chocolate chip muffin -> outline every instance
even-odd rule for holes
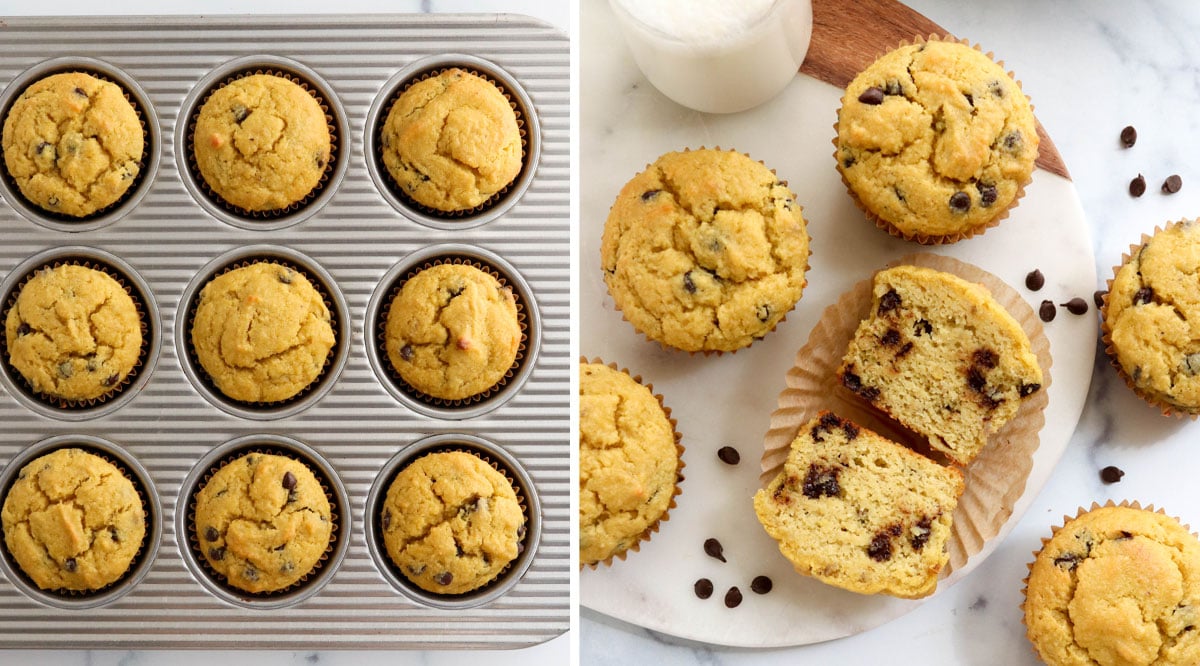
[[[1018,322],[992,296],[986,288],[946,272],[915,266],[899,266],[877,272],[873,281],[873,298],[869,317],[859,325],[837,372],[842,386],[909,429],[927,438],[930,446],[960,464],[967,465],[983,448],[991,436],[1016,415],[1020,403],[1042,387],[1042,373],[1028,337]]]
[[[440,594],[463,594],[485,586],[503,572],[522,550],[521,542],[525,533],[525,516],[512,484],[504,475],[478,456],[464,451],[447,451],[425,455],[402,468],[388,488],[380,518],[383,540],[389,557],[403,575],[422,590]]]
[[[330,159],[332,141],[325,113],[316,99],[297,83],[275,74],[254,74],[237,79],[214,91],[203,104],[197,116],[192,147],[200,175],[211,190],[231,205],[249,211],[271,211],[286,208],[302,200],[317,187]]]
[[[1040,658],[1050,666],[1105,664],[1152,664],[1160,666],[1182,666],[1200,663],[1200,591],[1200,541],[1175,519],[1134,505],[1110,505],[1095,506],[1057,529],[1043,545],[1030,567],[1023,606],[1027,635]]]
[[[226,464],[215,472],[195,496],[195,535],[205,562],[232,586],[253,594],[283,590],[301,581],[312,572],[329,546],[332,534],[332,514],[328,496],[312,471],[302,462],[278,454],[248,453]]]
[[[97,455],[75,448],[63,448],[36,458],[21,469],[5,498],[2,513],[5,545],[19,567],[40,589],[48,590],[97,591],[115,582],[125,574],[142,547],[146,531],[145,507],[132,482],[116,466]]]
[[[522,139],[515,112],[505,95],[494,85],[480,76],[458,68],[451,68],[414,84],[402,93],[392,105],[381,131],[382,158],[388,172],[403,192],[420,205],[447,213],[470,210],[483,204],[509,186],[520,172],[523,164]]]
[[[3,150],[5,166],[23,196],[33,204],[49,212],[71,217],[87,217],[117,202],[133,184],[140,171],[145,146],[144,133],[139,116],[119,86],[83,72],[68,72],[48,76],[33,83],[15,100],[5,118],[0,146]]]
[[[601,262],[607,287],[617,307],[634,328],[663,345],[691,352],[735,351],[770,333],[802,296],[808,264],[809,239],[801,209],[792,192],[765,166],[735,151],[704,149],[665,154],[623,187],[611,209],[604,228],[601,247]]]
[[[1016,203],[1031,177],[1038,151],[1039,138],[1031,106],[1017,83],[992,58],[966,45],[946,40],[903,46],[879,58],[848,85],[838,113],[836,148],[837,167],[858,205],[882,227],[899,236],[926,243],[952,242],[975,234],[1000,221]]]
[[[48,397],[74,402],[98,399],[119,387],[139,362],[143,341],[141,316],[131,296],[117,280],[104,271],[74,264],[64,264],[39,270],[22,286],[6,318],[5,327],[8,361],[36,392]]]

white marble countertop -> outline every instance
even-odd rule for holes
[[[951,0],[908,0],[908,4],[957,35],[995,52],[1017,76],[1070,169],[1091,230],[1100,289],[1131,243],[1165,222],[1200,215],[1200,171],[1188,157],[1200,141],[1200,122],[1195,119],[1200,43],[1193,38],[1200,26],[1200,7],[1195,4],[1069,0],[1054,2],[964,3]],[[990,557],[967,578],[905,616],[860,635],[805,647],[753,650],[715,647],[660,635],[584,609],[581,620],[581,664],[675,663],[734,664],[856,663],[1009,665],[1038,663],[1024,635],[1019,607],[1026,565],[1051,526],[1093,502],[1130,499],[1159,506],[1196,528],[1200,526],[1200,456],[1195,449],[1200,424],[1166,418],[1134,397],[1099,352],[1085,409],[1067,451],[1024,517]],[[1146,176],[1149,191],[1138,200],[1127,195],[1127,184],[1139,172]],[[1121,149],[1117,137],[1125,125],[1135,125],[1140,136],[1134,149]],[[1127,472],[1120,484],[1103,485],[1098,470],[1112,464]],[[1183,190],[1169,197],[1158,192],[1162,181],[1173,173],[1183,177]],[[586,116],[580,130],[587,133]]]

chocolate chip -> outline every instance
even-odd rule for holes
[[[252,581],[257,581],[259,577],[259,574],[257,569],[251,566],[247,566],[243,571],[243,575],[247,580]]]
[[[59,375],[63,378],[69,378],[73,376],[74,368],[70,361],[66,361],[61,363],[60,363],[57,369]]]
[[[390,527],[391,521],[391,513],[390,509],[386,509],[383,513],[381,518],[381,522],[382,528],[386,531]]]
[[[991,80],[988,85],[988,91],[996,97],[1002,99],[1005,95],[1005,86],[998,80]]]
[[[922,319],[918,319],[914,324],[914,336],[920,337],[922,334],[927,335],[931,335],[933,330],[932,324],[928,320]]]
[[[973,109],[974,106],[974,100],[973,96],[969,93],[964,93],[964,96],[968,103]]]
[[[881,344],[887,347],[893,346],[899,343],[900,339],[900,335],[898,331],[894,329],[888,329],[880,339]]]
[[[297,478],[291,471],[287,471],[283,476],[281,481],[283,488],[290,490],[295,489],[297,482]]]
[[[23,322],[17,328],[17,336],[23,336],[27,335],[32,332],[32,329],[27,323]]]
[[[1103,468],[1100,472],[1101,479],[1104,483],[1109,484],[1120,482],[1125,473],[1124,471],[1114,466],[1109,465]]]
[[[723,548],[719,541],[715,538],[707,538],[703,545],[704,552],[708,555],[722,562],[726,562],[727,561],[723,554]]]
[[[1173,194],[1179,191],[1182,186],[1182,180],[1180,176],[1176,175],[1170,175],[1163,183],[1160,190],[1165,194]]]
[[[889,560],[892,556],[892,545],[890,536],[884,532],[879,532],[873,539],[867,549],[867,553],[873,560],[881,562]]]
[[[838,479],[841,469],[840,467],[826,467],[821,465],[811,464],[807,472],[802,487],[802,491],[805,496],[811,499],[836,496],[840,493],[840,485]]]
[[[38,156],[54,158],[55,150],[53,144],[42,140],[35,149]]]
[[[224,547],[212,547],[208,552],[210,558],[214,561],[221,561],[224,559],[226,551]]]
[[[1072,314],[1077,315],[1085,314],[1089,309],[1086,301],[1080,297],[1074,297],[1065,303],[1061,304],[1064,307]]]
[[[1127,126],[1120,132],[1120,143],[1125,148],[1130,148],[1136,143],[1137,137],[1137,130],[1132,126]]]
[[[986,379],[982,371],[976,366],[971,366],[967,372],[967,383],[971,389],[978,393],[984,393],[986,388]]]
[[[848,169],[854,166],[857,160],[852,156],[848,156],[843,159],[842,163],[843,169]]]
[[[1138,176],[1131,180],[1128,187],[1129,194],[1135,198],[1140,197],[1145,193],[1147,185],[1144,176],[1139,173]]]
[[[252,111],[243,105],[239,104],[234,104],[231,110],[233,114],[235,122],[240,125],[252,112]]]
[[[286,561],[281,565],[279,569],[280,573],[289,573],[295,570],[295,566],[294,562],[290,561]]]
[[[847,371],[843,374],[842,381],[843,386],[865,399],[869,401],[874,401],[879,395],[880,390],[876,387],[863,385],[860,377],[852,372]]]
[[[903,90],[899,81],[893,79],[888,81],[885,83],[884,90],[885,94],[889,96],[898,96],[903,94]]]
[[[701,599],[706,599],[710,598],[714,590],[713,583],[708,578],[701,578],[694,583],[694,591],[697,597]]]
[[[216,528],[212,526],[207,526],[204,531],[204,537],[206,541],[212,542],[218,540],[220,536],[219,532]]]
[[[954,193],[949,200],[949,206],[952,211],[956,213],[965,213],[969,211],[971,204],[970,196],[964,192],[960,191]]]
[[[643,193],[641,196],[642,201],[647,202],[655,198],[662,190],[657,189],[649,190]]]
[[[434,577],[434,582],[441,586],[446,586],[450,584],[453,580],[453,576],[451,572],[445,571],[440,573]]]
[[[900,306],[902,302],[901,298],[897,292],[893,289],[889,289],[886,293],[881,296],[878,308],[878,314],[882,315],[894,310]]]
[[[996,368],[999,358],[997,353],[993,350],[980,348],[974,351],[972,355],[972,362],[976,365],[989,369]]]
[[[53,207],[57,207],[60,203],[60,199],[56,196],[50,196],[47,201],[47,205]]]
[[[1026,275],[1025,282],[1027,288],[1032,291],[1038,291],[1045,285],[1045,279],[1043,274],[1040,270],[1036,269]]]
[[[77,562],[75,558],[67,558],[64,563],[64,569],[68,572],[74,573],[77,569]]]
[[[102,385],[106,387],[112,387],[117,383],[119,378],[118,374],[111,374],[102,381]]]
[[[1132,304],[1136,306],[1140,304],[1147,304],[1152,302],[1154,297],[1154,292],[1152,288],[1148,287],[1142,287],[1134,294]]]
[[[740,453],[734,448],[730,446],[722,446],[717,452],[718,459],[722,462],[729,465],[737,465],[740,461]]]
[[[278,273],[277,278],[279,282],[283,284],[288,285],[292,284],[293,280],[293,273],[290,271],[285,271]]]
[[[413,347],[409,344],[404,344],[399,351],[399,354],[402,360],[407,361],[411,361],[414,355]]]
[[[1035,383],[1023,384],[1019,385],[1018,392],[1021,398],[1027,397],[1041,388],[1041,384]]]
[[[1054,320],[1056,315],[1056,308],[1053,302],[1049,300],[1043,300],[1039,307],[1039,318],[1044,322],[1049,322]]]
[[[911,340],[902,345],[896,353],[894,358],[898,359],[902,358],[908,354],[914,348],[914,344]]]
[[[691,272],[689,271],[683,275],[682,281],[684,290],[690,294],[695,294],[697,290],[694,282],[691,277]]]
[[[1019,150],[1023,142],[1023,136],[1019,130],[1015,130],[1004,136],[1003,144],[1006,149],[1013,151]]]
[[[75,95],[83,97],[87,97],[86,91],[80,87],[75,87],[73,91]]]
[[[928,516],[923,516],[914,526],[911,531],[910,544],[914,550],[919,551],[925,546],[932,534],[932,518]]]
[[[858,98],[859,102],[870,105],[879,105],[884,101],[885,93],[881,88],[875,87],[868,87]]]
[[[771,579],[763,574],[752,579],[751,590],[759,595],[769,593],[773,587],[773,583]]]
[[[728,590],[724,598],[724,603],[727,608],[734,608],[740,605],[743,599],[742,592],[735,586]]]
[[[1102,309],[1104,304],[1103,302],[1103,298],[1107,292],[1106,290],[1096,290],[1093,295],[1093,300],[1097,309]]]
[[[996,202],[998,195],[998,189],[992,184],[977,183],[977,189],[980,194],[980,205],[985,208],[989,207]]]
[[[756,315],[759,321],[764,323],[770,319],[772,310],[769,304],[758,305],[756,311]]]
[[[1068,552],[1055,558],[1052,562],[1057,566],[1068,571],[1073,571],[1082,557],[1075,553]]]

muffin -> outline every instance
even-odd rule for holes
[[[51,213],[78,218],[87,217],[116,203],[124,196],[139,174],[145,148],[144,131],[138,114],[120,86],[83,72],[68,72],[48,76],[33,83],[13,103],[5,118],[1,141],[6,169],[23,196],[33,204]]]
[[[1140,397],[1167,413],[1197,415],[1200,411],[1200,288],[1195,277],[1200,267],[1200,227],[1191,219],[1170,225],[1145,238],[1140,247],[1133,247],[1121,266],[1117,268],[1102,310],[1104,338],[1111,358],[1125,380]]]
[[[411,85],[393,103],[381,130],[382,160],[388,172],[404,194],[420,205],[446,213],[472,210],[507,188],[520,173],[523,163],[522,138],[515,112],[505,95],[496,86],[480,76],[457,68],[452,68]]]
[[[1200,663],[1200,632],[1194,630],[1200,622],[1200,541],[1179,522],[1161,513],[1142,509],[1137,504],[1116,506],[1111,503],[1106,507],[1094,506],[1055,530],[1036,555],[1027,579],[1023,607],[1027,636],[1041,659],[1051,666],[1106,664],[1152,664],[1162,666],[1182,666]]]
[[[1039,137],[1031,106],[1019,86],[996,62],[976,49],[957,42],[933,41],[900,47],[875,61],[848,85],[838,113],[836,147],[837,167],[857,204],[880,226],[897,236],[926,243],[951,242],[980,232],[1001,220],[1016,203],[1030,179],[1038,152]]]
[[[249,593],[263,593],[283,590],[305,579],[319,563],[329,547],[332,536],[332,513],[328,495],[310,468],[303,463],[282,455],[253,452],[243,455],[216,470],[195,496],[194,533],[205,563],[232,586]]]
[[[318,185],[330,160],[332,140],[326,116],[318,101],[300,85],[282,76],[271,74],[254,74],[237,79],[216,90],[203,102],[195,121],[193,149],[197,168],[208,187],[225,202],[247,211],[261,212],[284,209],[305,199]]]
[[[122,578],[142,548],[146,532],[146,514],[144,504],[133,483],[121,470],[100,456],[75,448],[64,448],[38,457],[21,469],[5,498],[2,513],[5,544],[19,567],[41,590],[97,591]]]
[[[407,579],[423,590],[440,594],[463,594],[483,587],[500,575],[519,554],[526,529],[524,512],[511,482],[500,472],[478,456],[464,451],[446,451],[425,455],[402,468],[388,488],[380,517],[383,541],[389,558]]]
[[[71,263],[38,270],[21,288],[7,315],[5,326],[8,361],[36,392],[42,395],[73,402],[98,399],[120,386],[140,361],[143,340],[141,315],[131,296],[117,280],[103,271]]]
[[[943,466],[832,413],[824,412],[803,426],[793,442],[782,470],[767,486],[754,495],[754,508],[759,520],[797,571],[838,587],[862,594],[885,594],[906,598],[921,598],[934,592],[939,572],[948,560],[946,548],[951,532],[951,518],[964,487],[963,476],[957,469]]]
[[[579,548],[581,565],[610,564],[614,556],[623,560],[629,550],[638,551],[640,541],[649,537],[674,504],[683,465],[674,424],[661,402],[648,388],[624,372],[600,363],[582,363],[580,367],[579,430]]]
[[[502,381],[515,363],[522,338],[522,330],[512,289],[503,285],[492,275],[472,265],[443,263],[422,269],[405,282],[389,306],[385,329],[384,345],[393,368],[401,378],[414,389],[431,397],[451,401],[466,399],[483,393]]]
[[[928,439],[930,446],[963,466],[974,459],[996,432],[1015,416],[1021,403],[1041,388],[1043,376],[1029,339],[1018,322],[993,297],[986,288],[948,273],[928,268],[904,265],[880,271],[874,276],[871,315],[860,323],[837,372],[842,386],[904,426]]]
[[[809,255],[809,239],[804,218],[792,192],[767,167],[740,153],[713,148],[665,154],[624,185],[611,209],[602,234],[601,259],[605,282],[617,308],[638,331],[663,345],[691,352],[725,352],[748,346],[771,331],[802,296]]]

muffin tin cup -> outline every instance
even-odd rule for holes
[[[313,70],[294,60],[274,56],[256,55],[236,59],[219,66],[198,82],[182,103],[180,119],[176,124],[175,139],[177,167],[186,187],[199,205],[219,220],[238,228],[257,231],[277,230],[295,225],[317,214],[334,195],[344,178],[348,168],[349,128],[345,110],[329,84]],[[272,74],[299,84],[315,98],[325,112],[331,138],[330,159],[316,187],[297,202],[283,208],[266,211],[247,210],[227,202],[206,183],[196,164],[193,133],[201,107],[213,92],[236,80],[254,74]]]
[[[234,439],[216,447],[198,461],[181,485],[180,497],[176,507],[175,530],[183,559],[189,571],[212,594],[226,602],[243,608],[267,611],[289,607],[300,603],[316,594],[334,576],[347,552],[351,538],[351,518],[348,494],[336,471],[329,462],[312,448],[292,438],[268,434],[251,434]],[[199,550],[199,541],[194,522],[195,498],[214,473],[226,464],[248,453],[277,454],[300,461],[312,471],[325,491],[331,507],[332,529],[329,546],[310,572],[288,587],[278,591],[251,593],[229,585],[223,576],[212,568]]]
[[[368,303],[364,327],[368,359],[384,388],[396,399],[417,413],[435,418],[455,420],[473,418],[495,410],[517,394],[536,366],[541,336],[541,319],[533,293],[528,284],[512,266],[498,256],[481,248],[460,244],[446,244],[427,247],[408,256],[385,274]],[[513,288],[523,335],[514,365],[502,380],[480,394],[460,400],[444,400],[427,395],[408,385],[394,368],[384,347],[386,323],[391,304],[406,280],[422,270],[440,263],[461,263],[472,265],[493,275],[501,284]]]
[[[542,534],[542,514],[540,501],[531,477],[516,459],[501,447],[478,436],[448,433],[426,437],[403,448],[384,465],[371,487],[364,510],[364,525],[368,550],[386,581],[406,597],[423,606],[446,610],[463,610],[489,604],[507,594],[524,576],[535,556]],[[449,451],[460,451],[475,455],[504,475],[513,485],[525,516],[525,533],[520,542],[523,546],[517,557],[493,579],[476,590],[459,594],[441,594],[425,591],[407,579],[391,559],[383,542],[380,517],[388,490],[398,473],[409,464],[428,454]]]
[[[47,438],[27,448],[9,462],[0,474],[0,502],[5,498],[21,469],[40,456],[62,449],[77,448],[95,454],[113,464],[132,482],[144,506],[146,530],[141,547],[132,560],[126,573],[116,581],[96,591],[58,590],[44,590],[39,588],[20,568],[6,546],[0,547],[0,569],[9,582],[24,595],[38,602],[56,608],[70,611],[93,609],[113,603],[134,589],[152,567],[159,550],[162,534],[162,507],[147,470],[133,457],[117,445],[105,439],[89,435],[67,434]]]
[[[111,254],[94,248],[81,246],[65,246],[44,251],[30,258],[13,269],[0,286],[0,384],[26,407],[44,416],[61,421],[81,421],[105,416],[129,402],[144,388],[151,376],[160,351],[162,327],[158,308],[150,288],[137,272],[125,262]],[[139,359],[125,379],[104,395],[90,400],[74,401],[57,398],[35,391],[32,386],[10,362],[6,336],[1,329],[20,291],[38,270],[60,265],[80,265],[99,270],[113,277],[131,296],[142,323],[142,343]]]
[[[229,414],[251,420],[274,420],[292,416],[310,407],[332,389],[348,359],[352,333],[345,299],[331,275],[313,260],[298,252],[282,246],[255,245],[239,248],[218,257],[202,268],[184,289],[176,317],[175,347],[185,374],[196,390],[215,406]],[[336,343],[327,355],[325,365],[318,377],[293,397],[277,402],[252,402],[233,399],[222,393],[199,362],[191,338],[191,331],[201,291],[213,278],[225,273],[261,261],[282,265],[304,275],[323,298],[331,314]]]
[[[143,154],[139,166],[139,173],[124,194],[113,203],[89,215],[80,217],[53,213],[29,201],[21,192],[0,154],[0,196],[7,201],[22,215],[34,223],[56,231],[79,232],[96,230],[116,222],[136,207],[155,180],[160,159],[160,145],[159,120],[147,94],[135,80],[118,68],[98,59],[86,57],[62,57],[41,62],[16,77],[0,94],[0,127],[5,120],[12,105],[30,85],[51,75],[68,72],[83,72],[119,86],[138,116],[143,132]]]
[[[459,230],[483,225],[504,215],[520,200],[532,182],[539,163],[541,151],[541,130],[532,101],[520,83],[504,69],[482,58],[463,54],[445,54],[423,58],[412,63],[395,74],[384,86],[369,111],[365,123],[364,150],[368,171],[383,198],[398,211],[411,220],[428,227],[444,230]],[[471,209],[447,212],[424,206],[405,194],[392,177],[382,159],[382,128],[393,105],[402,93],[412,85],[454,67],[459,68],[482,77],[498,87],[515,110],[522,137],[522,169],[511,183],[482,204]]]

